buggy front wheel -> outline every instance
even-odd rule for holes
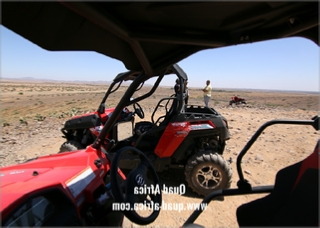
[[[185,167],[185,174],[188,185],[193,191],[200,195],[205,196],[216,190],[229,188],[231,184],[232,174],[231,168],[226,160],[220,155],[216,153],[206,151],[206,152],[194,154],[188,161]]]

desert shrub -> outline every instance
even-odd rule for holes
[[[46,117],[41,115],[42,114],[36,114],[37,115],[33,118],[36,120],[39,121],[43,121],[47,118]]]
[[[78,108],[72,108],[70,112],[71,117],[72,117],[78,114],[79,110]]]
[[[28,125],[28,122],[24,119],[26,118],[20,117],[19,122],[20,120],[20,124],[23,124]]]
[[[271,103],[265,103],[266,106],[271,107],[275,107],[280,106],[282,105]]]
[[[3,127],[10,126],[10,124],[6,121],[5,120],[2,124]]]

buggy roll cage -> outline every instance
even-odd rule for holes
[[[245,179],[242,170],[241,163],[242,159],[247,152],[263,131],[268,127],[272,125],[279,124],[307,125],[313,126],[315,130],[319,130],[319,116],[315,116],[310,120],[272,120],[267,122],[260,127],[251,138],[247,143],[239,154],[237,158],[237,171],[239,176],[239,180],[237,183],[238,188],[229,189],[225,189],[214,191],[205,197],[201,203],[203,205],[209,205],[210,201],[218,197],[225,196],[231,196],[240,195],[253,194],[270,193],[274,189],[274,185],[252,187],[248,180]],[[183,225],[183,227],[187,227],[189,225],[194,223],[194,222],[203,211],[205,208],[201,207],[197,207]]]
[[[143,71],[128,71],[117,75],[108,89],[98,108],[99,114],[104,113],[105,107],[105,103],[109,95],[118,90],[123,81],[132,81],[125,93],[120,100],[113,113],[106,122],[104,126],[99,135],[93,144],[93,148],[99,148],[101,144],[107,146],[109,142],[111,147],[112,142],[107,140],[106,136],[111,130],[120,115],[123,108],[132,104],[140,101],[152,95],[158,87],[164,76],[171,74],[176,74],[179,79],[181,88],[180,93],[176,99],[182,100],[184,88],[184,81],[188,80],[187,74],[180,68],[178,64],[173,64],[173,65],[161,70],[155,75],[148,75]],[[145,82],[152,77],[158,77],[156,81],[149,92],[139,97],[131,99],[133,94],[137,91],[140,90]],[[178,106],[177,110],[182,110],[183,106],[183,102],[178,102]],[[106,147],[107,150],[110,147]]]

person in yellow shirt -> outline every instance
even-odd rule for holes
[[[209,100],[210,102],[212,88],[210,84],[210,80],[207,80],[206,83],[206,85],[203,90],[204,96],[204,102],[206,107],[209,107]]]

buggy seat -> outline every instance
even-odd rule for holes
[[[279,171],[276,176],[275,185],[273,191],[265,197],[242,205],[237,209],[237,218],[239,226],[319,226],[319,166],[320,144],[320,140],[319,140],[313,153],[303,161],[297,163],[287,167]]]

